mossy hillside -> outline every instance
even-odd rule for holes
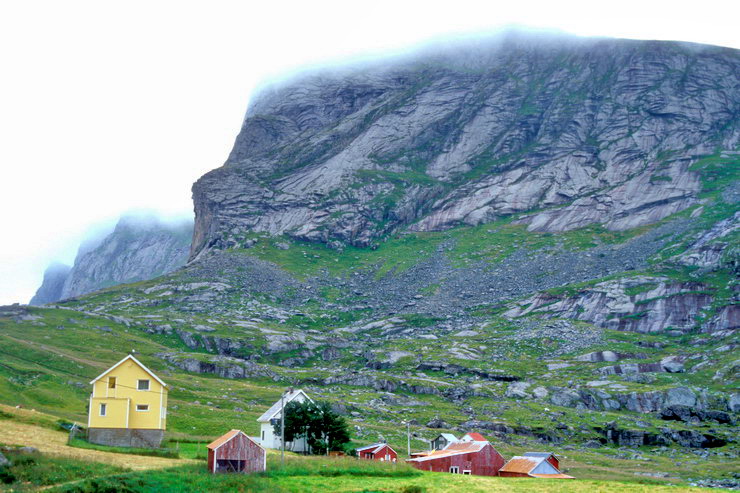
[[[260,409],[249,410],[249,406],[269,405],[277,390],[268,390],[276,382],[251,380],[225,380],[207,375],[189,377],[162,368],[162,362],[150,355],[160,348],[149,348],[139,356],[155,370],[162,370],[175,387],[171,396],[172,406],[170,422],[173,431],[195,434],[203,434],[236,415],[247,423],[259,415]],[[54,366],[55,360],[45,357],[43,352],[31,351],[24,359],[38,362],[34,371],[45,370],[60,371],[57,377],[46,376],[44,381],[31,380],[20,383],[15,375],[4,383],[10,387],[5,397],[22,395],[24,404],[30,406],[48,406],[55,409],[62,407],[58,400],[85,401],[86,393],[84,380],[78,381],[82,388],[66,395],[55,391],[60,387],[75,388],[68,385],[70,375],[62,373],[66,368]],[[459,383],[460,377],[438,372],[420,372],[415,370],[415,361],[411,358],[398,360],[399,366],[391,371],[380,371],[374,375],[392,382],[437,387],[442,390]],[[517,352],[519,357],[510,361],[476,363],[471,366],[512,373],[537,382],[539,376],[547,373],[546,365],[538,359],[544,350],[532,345],[532,358],[528,361],[526,346],[519,346]],[[607,364],[574,362],[572,367],[562,369],[556,376],[550,375],[544,383],[548,385],[566,385],[575,379],[582,382],[598,378],[597,370]],[[408,399],[426,404],[413,411],[423,420],[441,412],[455,413],[455,405],[444,405],[445,399],[434,395],[407,395]],[[658,380],[646,385],[632,382],[620,382],[622,386],[631,391],[657,390],[681,384],[692,384],[697,380],[687,375],[659,375]],[[336,397],[354,395],[350,402],[358,409],[363,409],[370,400],[378,398],[382,395],[362,388],[339,385],[331,388]],[[507,384],[503,382],[485,382],[464,375],[464,380],[470,383],[477,382],[480,390],[494,398],[502,398]],[[318,369],[293,369],[285,373],[287,369],[275,365],[274,370],[289,377],[310,379],[321,378],[322,371]],[[428,340],[420,347],[414,347],[413,342],[405,341],[395,350],[407,350],[412,354],[425,354],[433,361],[435,356],[427,354]],[[380,419],[394,413],[392,404],[388,409],[369,413],[367,417]],[[85,369],[77,368],[76,372],[87,372],[86,378],[93,378],[103,362]],[[78,406],[77,413],[66,416],[84,419],[84,409]],[[33,363],[22,360],[27,372],[34,369]],[[465,360],[452,360],[463,367],[472,364]],[[70,358],[77,356],[69,349],[65,349]],[[654,340],[670,340],[653,335]],[[634,345],[623,349],[637,349]],[[130,329],[121,328],[124,334]],[[24,368],[18,363],[19,371]],[[611,377],[616,382],[620,381],[615,377]]]
[[[170,412],[170,432],[174,437],[201,436],[215,436],[223,430],[238,427],[253,435],[257,434],[256,417],[279,396],[282,386],[279,382],[232,380],[225,380],[205,375],[192,375],[167,369],[154,358],[142,353],[141,358],[172,385]],[[358,443],[375,441],[382,436],[401,451],[405,445],[405,433],[401,424],[405,419],[413,418],[422,423],[439,416],[457,427],[467,419],[459,410],[459,404],[440,396],[396,393],[401,403],[386,399],[389,394],[360,387],[338,385],[327,388],[310,388],[312,396],[343,404],[356,411],[365,410],[359,418],[350,418],[351,422],[362,429],[354,431]],[[578,440],[598,438],[593,428],[615,421],[626,427],[634,426],[637,421],[646,422],[644,416],[627,413],[608,413],[580,411],[544,404],[504,399],[505,383],[501,382],[489,382],[480,387],[491,397],[473,397],[466,400],[465,405],[475,410],[480,419],[499,420],[512,426],[525,426],[552,433],[564,421]],[[55,375],[51,364],[39,355],[31,357],[38,360],[38,364],[29,366],[52,375],[52,381],[58,389],[66,385],[67,376]],[[84,421],[86,395],[72,395],[68,408],[77,407],[77,420]],[[14,403],[18,396],[34,395],[35,382],[29,382],[10,396]],[[461,377],[452,378],[439,372],[434,372],[425,377],[440,381],[459,382]],[[415,425],[412,431],[429,439],[436,430],[427,430],[422,426]],[[647,418],[651,428],[674,425]],[[39,309],[35,313],[51,312],[56,321],[63,311]],[[71,357],[77,357],[81,348],[70,350],[69,346],[63,351]],[[412,445],[414,449],[423,449],[427,444],[415,438]],[[113,325],[122,334],[131,334],[135,329]],[[34,326],[37,337],[43,338],[42,326]],[[86,379],[98,370],[91,364]],[[84,329],[79,332],[85,340],[88,336]],[[95,325],[98,320],[91,316],[90,325]],[[556,412],[557,424],[549,415]],[[33,340],[34,330],[27,330]],[[37,402],[45,397],[36,395]],[[142,352],[155,352],[153,348]],[[97,361],[89,357],[91,363]]]

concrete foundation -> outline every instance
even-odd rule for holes
[[[88,441],[96,444],[121,447],[148,448],[158,448],[162,441],[164,434],[164,430],[154,429],[127,429],[105,428],[88,428]]]

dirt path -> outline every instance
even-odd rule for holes
[[[40,452],[52,455],[68,457],[76,459],[110,464],[135,470],[166,468],[196,462],[188,459],[175,459],[124,454],[77,448],[66,445],[67,433],[48,429],[28,424],[15,422],[11,420],[3,420],[0,429],[0,442],[9,445],[29,446],[37,448]]]

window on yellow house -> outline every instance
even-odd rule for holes
[[[116,387],[116,377],[109,377],[108,380],[108,388],[113,389],[117,388]]]
[[[145,405],[139,404],[136,406],[136,410],[139,411],[148,411],[149,409],[149,405]]]
[[[137,389],[141,391],[148,391],[150,388],[150,381],[147,379],[141,379],[143,380],[138,380],[138,384]]]
[[[106,416],[106,411],[107,405],[101,402],[99,412],[100,416]]]

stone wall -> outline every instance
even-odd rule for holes
[[[88,431],[88,440],[92,443],[110,446],[144,448],[158,448],[162,441],[164,434],[164,430],[154,429],[129,429],[107,428],[90,428]]]

